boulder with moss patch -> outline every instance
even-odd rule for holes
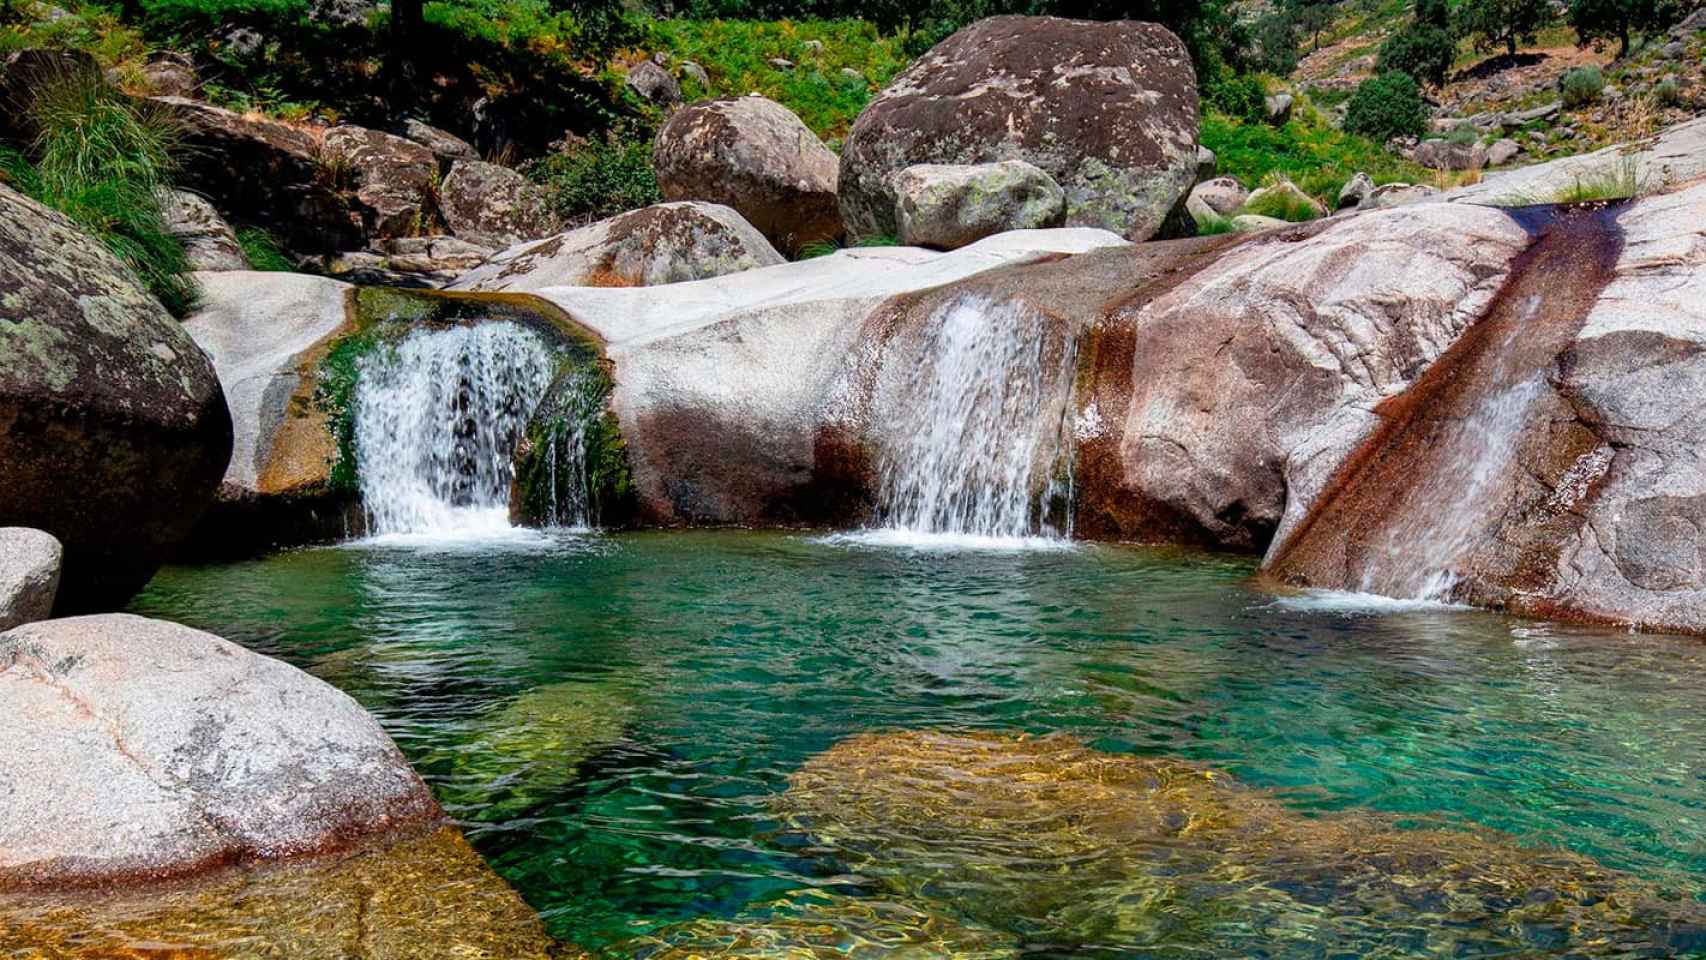
[[[978,165],[922,164],[904,169],[896,178],[898,237],[904,244],[954,250],[1001,231],[1057,227],[1065,216],[1065,193],[1046,172],[1022,160]]]

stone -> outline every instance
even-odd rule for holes
[[[665,108],[672,107],[680,103],[682,99],[680,87],[675,78],[663,67],[651,59],[639,61],[629,68],[624,80],[625,86],[645,101],[655,106]]]
[[[476,245],[499,248],[538,239],[557,230],[557,220],[551,213],[543,190],[512,169],[482,161],[465,159],[456,161],[439,187],[439,207],[447,226],[456,237]]]
[[[1196,185],[1187,198],[1187,210],[1199,224],[1218,218],[1227,218],[1235,215],[1248,199],[1249,194],[1234,177],[1219,177]]]
[[[180,186],[210,199],[218,209],[239,222],[265,227],[291,249],[306,252],[327,252],[358,247],[366,241],[363,218],[343,190],[320,135],[309,130],[257,116],[249,116],[183,97],[162,97],[151,99],[179,128],[182,141]]]
[[[144,64],[140,69],[141,79],[149,95],[193,97],[199,88],[199,80],[192,61],[185,55],[165,54]]]
[[[1427,185],[1415,185],[1398,182],[1386,184],[1375,188],[1363,206],[1372,209],[1388,208],[1426,201],[1440,195],[1441,191],[1437,188]]]
[[[1665,44],[1660,50],[1658,56],[1662,59],[1668,61],[1680,60],[1686,53],[1686,45],[1680,41],[1672,41]]]
[[[1217,173],[1217,157],[1214,151],[1204,146],[1199,145],[1197,149],[1197,163],[1196,180],[1199,184],[1215,177]]]
[[[380,240],[375,248],[385,256],[385,268],[399,272],[417,274],[431,279],[448,283],[463,273],[480,265],[497,252],[494,248],[472,243],[457,237],[445,236],[426,236]]]
[[[696,103],[677,112],[660,131],[654,144],[653,159],[661,193],[668,201],[701,201],[729,206],[760,231],[780,250],[796,254],[805,244],[837,241],[843,233],[837,199],[838,159],[798,117],[781,105],[758,95]]]
[[[840,72],[842,76],[852,80],[856,80],[863,83],[866,79],[863,73],[856,69],[851,67],[843,67]]]
[[[447,165],[458,160],[480,160],[477,150],[466,141],[449,132],[413,118],[404,121],[402,133],[406,138],[428,148],[438,159],[441,165]]]
[[[161,208],[169,231],[182,242],[192,270],[203,271],[249,270],[250,266],[233,230],[206,199],[184,190],[164,190]]]
[[[1486,148],[1480,143],[1465,144],[1439,139],[1429,139],[1421,142],[1414,148],[1411,158],[1417,165],[1437,170],[1478,170],[1486,165]]]
[[[802,47],[812,54],[821,54],[824,49],[824,44],[822,40],[811,39],[803,42]]]
[[[657,204],[538,241],[502,250],[480,267],[460,277],[449,290],[526,292],[559,286],[651,286],[713,277],[785,262],[781,254],[735,211],[723,205],[695,202]]]
[[[1486,162],[1488,166],[1502,166],[1508,163],[1522,152],[1522,146],[1515,141],[1507,138],[1503,138],[1496,141],[1487,147]]]
[[[704,67],[695,61],[687,60],[682,63],[680,68],[683,75],[694,82],[702,90],[709,90],[711,85],[710,77]]]
[[[63,550],[58,540],[47,532],[23,527],[0,527],[0,631],[50,617],[59,583]]]
[[[431,149],[411,140],[384,132],[345,124],[326,132],[323,141],[325,152],[335,162],[345,163],[352,172],[354,190],[367,236],[371,238],[415,235],[424,231],[432,215],[430,206],[439,165]]]
[[[1372,196],[1376,188],[1372,180],[1367,173],[1358,171],[1342,188],[1337,199],[1337,208],[1364,206]]]
[[[366,837],[436,822],[442,815],[427,789],[377,723],[347,695],[295,668],[191,628],[123,613],[34,622],[0,635],[0,687],[10,708],[0,718],[9,749],[0,755],[0,779],[9,785],[9,802],[31,813],[0,824],[0,887],[130,882],[194,874],[229,863],[336,851]]]
[[[1279,227],[1291,226],[1291,222],[1283,219],[1269,216],[1253,214],[1240,214],[1231,218],[1231,224],[1234,231],[1241,233],[1260,232]]]
[[[1004,231],[1059,226],[1065,215],[1065,192],[1044,171],[1023,161],[1007,161],[999,163],[972,165],[919,164],[901,171],[895,182],[899,239],[904,244],[951,250]]]
[[[1324,216],[1327,211],[1319,201],[1306,193],[1289,179],[1281,179],[1276,182],[1252,191],[1245,202],[1245,207],[1255,209],[1267,198],[1274,200],[1282,200],[1287,206],[1307,208],[1316,217]]]
[[[1282,92],[1264,97],[1264,104],[1267,121],[1274,125],[1282,125],[1289,121],[1294,103],[1294,98],[1291,94]]]
[[[794,62],[785,58],[775,57],[767,60],[768,64],[775,69],[784,71],[793,69],[795,65]]]
[[[901,170],[919,163],[970,164],[1023,159],[1048,173],[1067,193],[1067,226],[1100,227],[1137,241],[1153,237],[1193,184],[1197,167],[1198,103],[1191,60],[1180,40],[1160,25],[1127,21],[1095,23],[1047,17],[998,16],[978,21],[947,38],[902,72],[863,109],[845,140],[840,167],[840,207],[849,236],[856,240],[896,232],[893,178]]]
[[[231,450],[231,420],[211,363],[180,326],[109,251],[62,216],[0,184],[0,344],[0,492],[0,525],[35,527],[56,536],[64,547],[64,567],[57,604],[66,612],[117,607],[142,586],[210,504]]]

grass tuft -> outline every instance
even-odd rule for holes
[[[236,230],[237,241],[252,269],[259,271],[278,272],[294,272],[297,268],[271,233],[261,228],[248,227]]]

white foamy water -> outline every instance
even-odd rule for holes
[[[553,369],[552,355],[539,335],[515,323],[495,322],[477,326],[415,331],[393,349],[376,351],[362,360],[355,400],[355,441],[362,495],[371,533],[378,541],[437,543],[515,538],[519,533],[510,525],[508,504],[513,472],[512,460],[518,438],[549,385]]]
[[[1321,589],[1311,589],[1292,595],[1283,596],[1272,602],[1274,607],[1301,612],[1374,615],[1425,612],[1466,611],[1476,609],[1467,605],[1432,599],[1394,597],[1364,592]]]
[[[981,298],[962,297],[933,314],[915,364],[886,406],[898,420],[884,426],[890,439],[879,453],[879,501],[884,526],[849,536],[862,543],[932,549],[1027,549],[1070,535],[1070,515],[1052,522],[1048,513],[1057,500],[1070,504],[1070,447],[1064,417],[1072,381],[1074,355],[1071,343],[1058,343],[1045,316],[1012,300],[997,304]]]
[[[839,533],[819,538],[817,542],[839,546],[867,547],[908,549],[928,553],[943,553],[981,551],[1008,552],[1031,551],[1063,551],[1075,549],[1076,543],[1060,536],[983,536],[971,534],[920,532],[895,528],[873,528],[864,530]]]

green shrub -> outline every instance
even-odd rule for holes
[[[1196,236],[1207,236],[1227,234],[1235,232],[1235,227],[1231,219],[1209,212],[1202,217],[1195,219],[1196,231]]]
[[[259,271],[280,272],[294,272],[297,268],[271,233],[261,228],[248,227],[236,230],[237,241],[252,269]]]
[[[1309,201],[1307,197],[1288,189],[1270,189],[1260,193],[1253,193],[1251,200],[1244,205],[1242,213],[1275,218],[1295,223],[1313,220],[1322,215],[1322,210]],[[1288,182],[1284,178],[1271,176],[1266,186],[1281,187]]]
[[[593,141],[569,153],[554,154],[529,164],[525,172],[543,187],[554,212],[569,223],[586,223],[659,202],[661,198],[652,164],[652,145],[650,137],[621,140]]]
[[[1425,131],[1426,113],[1419,88],[1415,80],[1405,73],[1394,71],[1380,74],[1361,82],[1348,104],[1344,123],[1345,129],[1383,142],[1394,137],[1421,134]]]
[[[1683,99],[1680,83],[1675,76],[1666,76],[1653,87],[1652,94],[1655,101],[1661,106],[1672,107],[1680,105]]]
[[[0,155],[0,167],[13,187],[62,212],[116,254],[175,317],[188,315],[198,296],[182,244],[167,228],[159,199],[169,187],[177,131],[163,115],[109,87],[98,72],[76,71],[37,86],[24,110],[25,123],[32,133],[27,155],[13,150]]]
[[[1225,116],[1252,123],[1260,123],[1266,120],[1265,92],[1259,77],[1253,74],[1235,74],[1230,71],[1224,71],[1204,83],[1203,99],[1214,109]]]
[[[1562,102],[1567,107],[1578,107],[1593,103],[1599,100],[1603,92],[1605,84],[1602,72],[1596,66],[1585,66],[1571,69],[1562,76],[1561,83]]]
[[[1438,88],[1445,83],[1456,55],[1456,43],[1446,30],[1429,23],[1416,22],[1394,34],[1383,43],[1378,54],[1376,69],[1379,73],[1396,71],[1404,73]]]
[[[1495,198],[1494,202],[1506,206],[1524,206],[1544,204],[1562,204],[1627,199],[1649,192],[1655,186],[1641,179],[1638,158],[1629,156],[1618,159],[1616,163],[1576,175],[1569,183],[1545,192],[1521,191]]]
[[[1451,130],[1445,138],[1448,142],[1459,145],[1473,145],[1481,139],[1481,133],[1472,124],[1462,123]]]

